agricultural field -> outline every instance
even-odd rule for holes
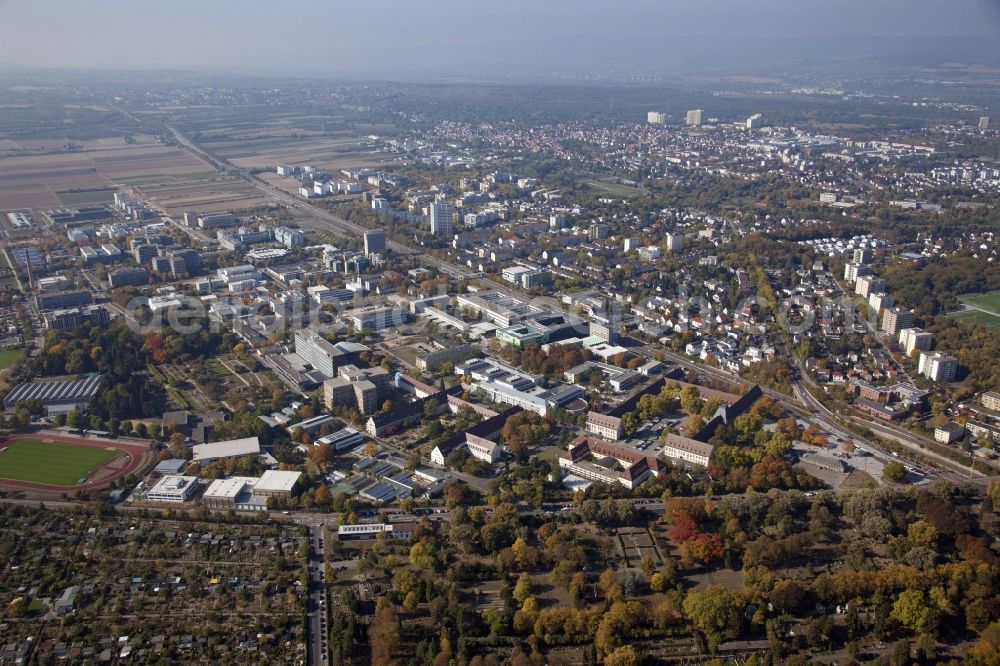
[[[202,143],[203,147],[235,165],[244,168],[260,168],[271,167],[281,164],[308,164],[333,174],[344,168],[359,166],[387,166],[401,163],[394,156],[373,150],[366,135],[355,130],[350,132],[325,133],[320,135],[292,136],[282,135],[241,139],[229,137],[224,140],[214,141],[205,138]]]
[[[65,206],[71,206],[107,203],[112,202],[114,198],[114,190],[107,189],[101,190],[91,190],[79,192],[61,192],[57,193],[60,203]]]
[[[116,185],[122,185],[170,182],[215,175],[215,170],[209,165],[177,147],[158,144],[127,145],[119,139],[113,147],[96,145],[93,150],[79,150],[47,154],[17,155],[0,160],[0,209],[50,208],[91,203],[110,199],[98,191],[112,191]],[[89,192],[76,192],[72,190],[93,190]]]
[[[54,485],[71,486],[79,483],[98,467],[108,462],[121,453],[117,450],[88,446],[80,446],[31,438],[14,440],[0,452],[0,478]]]
[[[154,183],[137,188],[150,203],[165,210],[170,214],[176,216],[188,211],[203,213],[234,210],[266,206],[273,203],[264,193],[249,183],[241,179],[227,178],[214,173],[212,178],[182,182]]]

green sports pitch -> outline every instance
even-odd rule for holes
[[[957,320],[972,324],[978,324],[992,331],[1000,331],[1000,291],[994,291],[975,295],[966,295],[960,298],[963,303],[971,308],[952,313],[951,317]]]
[[[84,481],[92,471],[120,454],[118,450],[25,438],[13,441],[0,452],[0,479],[6,479],[61,486],[72,486]]]

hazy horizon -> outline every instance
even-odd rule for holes
[[[611,5],[591,0],[571,2],[512,0],[487,6],[472,6],[452,0],[406,3],[384,0],[342,6],[308,0],[291,7],[271,3],[218,0],[209,6],[187,0],[166,4],[119,0],[96,0],[91,2],[0,0],[0,24],[3,28],[0,63],[27,67],[132,70],[173,70],[243,74],[391,78],[561,74],[595,77],[609,74],[670,75],[709,71],[736,71],[766,63],[871,57],[909,64],[931,64],[947,60],[998,63],[1000,49],[1000,4],[986,0],[957,0],[947,3],[925,0],[843,1],[835,9],[809,1],[769,0],[754,4],[733,0],[703,0],[687,3],[628,0]]]

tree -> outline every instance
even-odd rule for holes
[[[605,666],[638,666],[641,662],[640,656],[634,647],[630,645],[626,645],[617,648],[610,653],[606,655],[603,662]]]
[[[932,633],[936,630],[938,622],[938,611],[934,604],[929,601],[923,590],[907,589],[902,592],[893,605],[891,617],[916,633]]]
[[[689,437],[692,437],[705,427],[706,424],[704,419],[698,414],[691,414],[686,420],[684,428],[684,434]]]
[[[433,569],[435,564],[434,552],[432,546],[424,541],[414,543],[410,550],[409,557],[411,564],[419,568],[426,569]]]
[[[431,420],[436,417],[439,406],[439,404],[437,400],[433,398],[427,398],[423,405],[423,416],[424,420]]]
[[[745,606],[745,600],[739,593],[731,591],[720,585],[709,585],[704,590],[690,589],[683,603],[684,612],[694,625],[706,635],[709,643],[713,648],[721,642],[724,637],[738,635]]]
[[[78,410],[72,409],[66,415],[66,425],[73,430],[79,430],[82,426],[82,416]]]
[[[161,432],[161,425],[158,423],[153,423],[148,426],[148,431],[149,437],[155,440],[159,439]]]
[[[513,591],[513,598],[521,604],[532,594],[532,587],[530,577],[527,573],[522,573],[518,578]]]
[[[626,435],[630,435],[635,432],[637,425],[635,413],[631,412],[627,412],[622,418],[622,426]]]
[[[701,398],[697,387],[689,385],[684,387],[680,392],[679,396],[681,407],[684,411],[691,415],[700,413],[704,403]]]
[[[23,596],[17,596],[9,604],[8,609],[9,615],[13,617],[21,617],[26,614],[29,607],[29,601]]]
[[[402,633],[398,617],[392,604],[384,598],[380,598],[377,603],[376,610],[369,632],[369,640],[371,648],[371,666],[390,666],[397,663],[392,656],[393,650],[400,644]]]
[[[897,461],[890,461],[884,466],[882,475],[884,479],[897,483],[901,483],[905,479],[906,471],[904,465]]]
[[[531,569],[536,565],[537,557],[537,552],[526,541],[523,537],[518,537],[511,546],[512,552],[519,566],[525,569]]]
[[[618,581],[614,570],[609,567],[601,575],[598,582],[598,586],[606,598],[612,601],[619,601],[623,596],[623,591],[621,586]]]
[[[316,490],[314,498],[315,503],[319,506],[324,507],[328,505],[330,501],[330,495],[328,486],[324,483],[320,483]]]

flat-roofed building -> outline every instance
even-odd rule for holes
[[[934,431],[934,439],[940,443],[949,444],[960,439],[964,436],[966,429],[963,425],[953,422],[949,422],[936,427]]]
[[[594,316],[589,323],[589,330],[590,336],[595,337],[608,344],[617,344],[618,338],[618,327],[616,322],[609,318]]]
[[[113,271],[108,274],[108,283],[111,288],[117,288],[125,286],[143,286],[149,284],[149,273],[145,268],[137,267],[130,267]]]
[[[253,496],[260,498],[269,498],[290,499],[296,491],[298,482],[303,473],[296,471],[274,470],[266,470],[253,485]]]
[[[295,332],[295,353],[311,366],[327,378],[334,377],[344,354],[331,343],[325,339],[317,332],[311,329],[300,329]]]
[[[193,454],[192,461],[203,465],[222,459],[251,455],[258,456],[261,452],[258,436],[194,445],[192,449]]]
[[[361,369],[353,365],[345,365],[338,369],[338,376],[324,381],[324,401],[328,409],[340,406],[355,404],[363,415],[377,411],[380,405],[379,401],[388,395],[391,389],[391,375],[381,367]]]
[[[353,427],[346,427],[324,436],[314,441],[314,445],[324,444],[329,445],[334,452],[339,452],[347,450],[359,445],[365,440],[365,436]]]
[[[355,331],[369,330],[377,331],[402,325],[410,321],[410,316],[407,310],[398,307],[384,306],[369,306],[350,310],[344,312],[344,317],[353,324]]]
[[[914,316],[912,312],[901,307],[887,308],[883,314],[881,329],[883,332],[891,336],[896,336],[902,328],[912,327]]]
[[[236,217],[231,213],[226,212],[224,213],[219,213],[207,214],[197,217],[198,226],[204,229],[209,229],[236,225]]]
[[[858,278],[855,284],[855,293],[867,299],[871,293],[878,292],[884,292],[886,288],[886,283],[884,279],[876,276],[863,276]]]
[[[497,340],[503,343],[513,345],[514,347],[521,348],[529,344],[541,345],[549,341],[549,333],[547,330],[534,326],[529,323],[525,323],[502,329],[497,330],[495,334]]]
[[[899,344],[908,355],[914,350],[926,351],[930,349],[933,339],[932,334],[923,331],[922,329],[909,327],[901,329],[899,333]]]
[[[167,475],[160,478],[145,494],[145,498],[150,501],[180,503],[190,500],[199,486],[198,478],[193,476]]]
[[[19,384],[11,390],[4,399],[5,409],[12,409],[19,401],[38,399],[50,416],[75,411],[85,411],[101,388],[103,375],[94,374],[79,379],[39,380]]]
[[[85,324],[106,327],[110,322],[110,316],[104,307],[97,305],[78,308],[71,308],[59,310],[54,310],[45,314],[44,318],[46,328],[54,330],[69,330]]]
[[[953,382],[956,376],[958,367],[958,360],[954,357],[938,352],[931,352],[923,351],[920,355],[918,365],[918,372],[932,381],[939,382]]]
[[[409,539],[415,531],[415,525],[411,523],[376,523],[372,524],[364,524],[342,525],[338,527],[338,540],[343,541],[372,540],[377,538],[381,534],[385,534],[386,538],[393,539]]]
[[[45,293],[36,295],[36,304],[39,310],[45,310],[61,308],[66,308],[93,304],[94,301],[92,292],[85,290],[71,290],[65,291]]]
[[[966,424],[967,430],[978,438],[990,439],[995,443],[1000,443],[1000,426],[992,425],[979,421],[970,419]]]
[[[1000,411],[1000,393],[991,391],[989,391],[982,394],[981,399],[981,404],[986,408],[995,411]]]
[[[386,239],[384,231],[380,230],[374,230],[363,233],[365,256],[369,257],[374,254],[384,254],[386,250]]]
[[[224,479],[216,479],[211,483],[203,494],[201,499],[204,506],[210,509],[235,509],[240,503],[241,496],[248,495],[254,483],[259,480],[255,477],[231,477]]]

